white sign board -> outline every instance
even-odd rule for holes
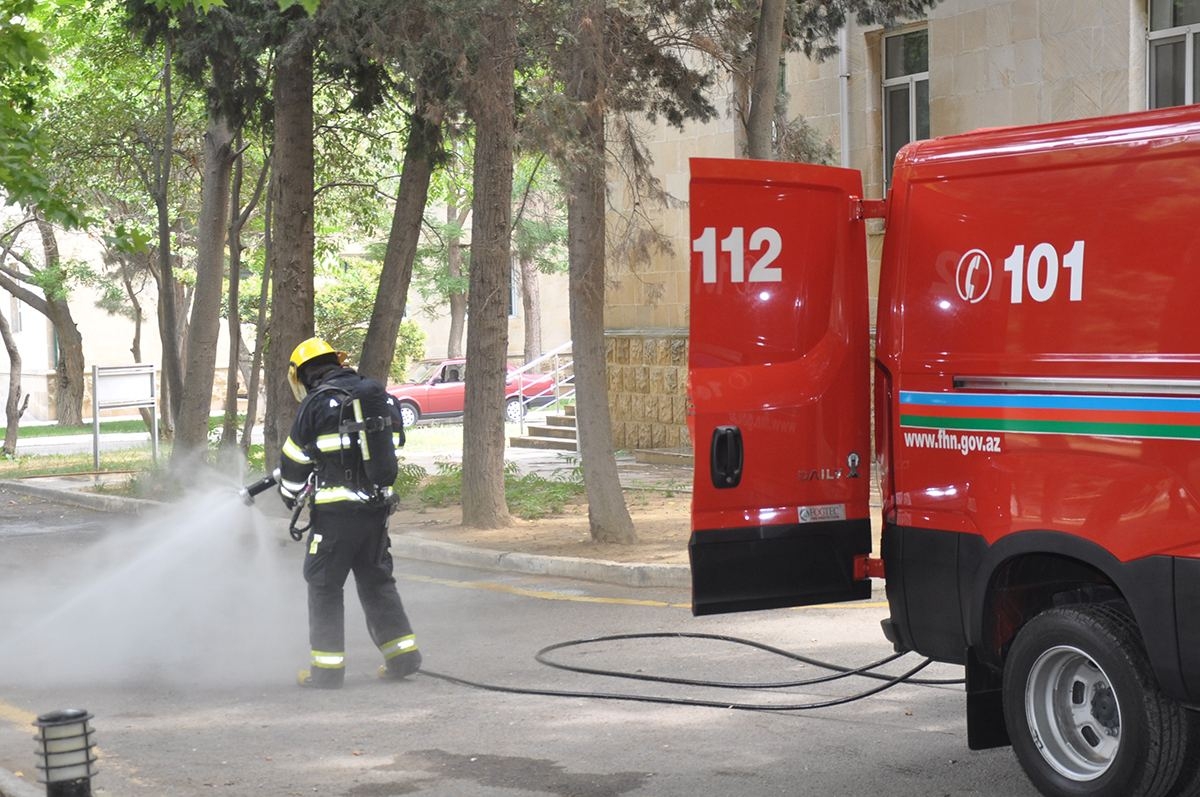
[[[100,410],[105,409],[149,407],[151,411],[153,459],[158,462],[158,433],[156,366],[150,364],[127,366],[93,366],[93,398],[94,468],[99,471]]]
[[[96,385],[97,406],[101,409],[150,406],[155,404],[156,392],[155,370],[153,366],[139,366],[101,369],[97,367],[100,372]]]

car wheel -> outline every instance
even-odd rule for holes
[[[505,409],[505,415],[508,422],[516,422],[520,421],[524,414],[524,407],[520,397],[514,396],[507,399]]]
[[[1019,631],[1005,663],[1002,696],[1005,719],[1015,754],[1030,780],[1043,794],[1065,797],[1162,797],[1177,780],[1188,735],[1188,719],[1183,707],[1160,692],[1133,619],[1109,605],[1063,606],[1038,614]]]
[[[417,407],[410,402],[401,402],[399,410],[403,426],[410,427],[416,424],[420,417],[420,413]]]

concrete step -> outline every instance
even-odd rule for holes
[[[577,436],[575,426],[531,425],[526,425],[526,435],[534,437],[547,437],[568,439],[575,440]]]
[[[544,418],[546,425],[573,429],[576,428],[576,418],[572,415],[548,415]]]
[[[526,435],[510,437],[509,442],[510,447],[523,448],[577,451],[577,444],[574,438],[545,437]]]

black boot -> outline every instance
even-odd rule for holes
[[[420,669],[422,658],[419,650],[412,651],[395,656],[379,668],[378,676],[384,680],[401,680],[414,673]]]
[[[343,685],[345,672],[344,668],[329,668],[315,667],[310,669],[302,670],[297,674],[297,684],[305,688],[328,689],[340,689]]]

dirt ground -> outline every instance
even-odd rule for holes
[[[403,506],[391,517],[390,528],[393,534],[413,534],[425,538],[500,551],[587,558],[611,561],[668,564],[687,564],[687,541],[690,533],[690,495],[651,490],[626,490],[626,501],[639,541],[631,545],[593,543],[590,537],[586,503],[581,501],[569,507],[566,513],[560,516],[531,521],[514,518],[511,527],[493,530],[468,529],[461,526],[461,508],[457,505],[441,508],[416,508]]]

